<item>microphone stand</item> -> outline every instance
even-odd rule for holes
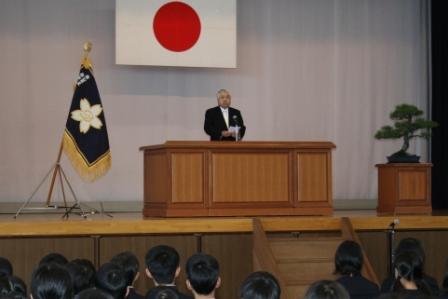
[[[398,219],[394,219],[389,225],[388,230],[387,228],[388,239],[389,259],[389,266],[388,264],[389,270],[389,274],[390,272],[391,277],[394,277],[394,266],[393,268],[395,258],[394,249],[395,234],[396,232],[395,227],[400,223]]]
[[[236,142],[240,141],[240,128],[238,120],[238,117],[235,115],[233,115],[233,119],[235,124],[236,131],[235,129],[235,140]]]

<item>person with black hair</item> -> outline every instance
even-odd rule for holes
[[[271,274],[267,272],[262,271],[258,271],[249,275],[243,282],[240,288],[240,299],[280,299],[281,291],[280,286],[276,278]]]
[[[219,264],[217,260],[213,256],[201,253],[192,255],[187,261],[186,268],[187,279],[186,281],[187,287],[193,294],[195,299],[211,299],[215,298],[215,293],[216,289],[220,287],[221,281],[219,273]]]
[[[346,289],[339,283],[335,281],[326,280],[322,280],[314,283],[309,287],[303,299],[350,299],[350,296]]]
[[[374,283],[363,277],[361,273],[363,265],[363,259],[362,250],[359,244],[354,241],[346,240],[340,244],[335,253],[335,269],[334,273],[341,276],[336,280],[346,289],[349,294],[351,299],[367,299],[376,298],[379,294],[379,287]]]
[[[31,287],[31,299],[69,299],[73,298],[73,286],[72,281],[70,275],[66,269],[59,265],[54,263],[44,263],[35,270],[32,276]]]
[[[8,275],[12,275],[13,273],[13,269],[12,265],[8,259],[4,257],[0,257],[0,276],[1,274]]]
[[[2,273],[1,275],[0,273],[0,295],[5,296],[7,295],[12,298],[13,297],[17,299],[26,298],[27,294],[26,293],[26,286],[24,282],[19,278],[15,276],[10,276]]]
[[[134,284],[140,276],[139,268],[140,266],[138,259],[133,253],[126,251],[127,252],[122,252],[114,256],[110,261],[111,262],[116,264],[122,267],[125,273],[127,284],[126,298],[133,299],[143,299],[144,297],[136,292],[135,292],[134,288]]]
[[[24,281],[20,278],[16,276],[12,275],[9,277],[10,284],[12,288],[12,292],[19,293],[26,297],[27,293],[27,287]]]
[[[125,273],[122,267],[116,264],[108,262],[104,264],[100,267],[96,273],[95,277],[96,283],[96,287],[110,294],[116,299],[121,299],[125,298],[127,287],[127,283]]]
[[[89,260],[85,259],[75,259],[66,264],[66,266],[71,276],[73,282],[74,292],[75,295],[85,289],[93,287],[95,284],[95,273],[96,271],[94,265]]]
[[[9,276],[4,274],[1,274],[0,277],[0,294],[8,294],[13,291],[12,287],[10,283]]]
[[[50,253],[46,255],[40,260],[39,265],[40,266],[44,264],[54,263],[57,264],[61,266],[65,266],[68,262],[67,258],[61,254],[59,253]]]
[[[433,295],[431,289],[423,279],[423,263],[420,257],[415,252],[409,251],[405,251],[397,255],[394,262],[394,266],[396,279],[395,279],[392,290],[394,292],[400,292],[411,298],[416,297],[423,295]]]
[[[90,287],[92,288],[85,289],[78,293],[74,298],[75,299],[114,299],[114,297],[108,293],[100,289],[94,288],[96,287]]]
[[[404,252],[412,252],[417,255],[417,256],[421,262],[422,272],[422,278],[431,290],[432,294],[438,294],[439,288],[437,281],[432,277],[426,274],[424,270],[425,261],[426,257],[424,249],[422,243],[418,239],[409,237],[411,238],[405,238],[401,240],[397,246],[394,251],[394,256],[396,257]],[[381,286],[381,292],[384,293],[391,292],[394,286],[395,281],[395,277],[387,277],[383,282]]]
[[[151,248],[147,253],[145,257],[146,268],[145,271],[146,275],[154,282],[155,288],[147,293],[145,298],[150,299],[154,299],[159,289],[164,289],[168,288],[176,292],[178,297],[182,299],[191,299],[191,297],[180,292],[177,288],[175,282],[180,273],[180,258],[178,252],[172,247],[165,245],[159,245]]]

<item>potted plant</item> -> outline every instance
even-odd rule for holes
[[[407,104],[400,104],[391,112],[390,117],[394,122],[394,126],[384,126],[376,132],[375,137],[377,139],[396,139],[403,138],[403,144],[400,150],[387,158],[389,163],[418,163],[420,158],[419,156],[407,152],[411,140],[415,138],[422,138],[429,139],[430,135],[431,129],[437,126],[436,122],[422,118],[423,111],[417,108],[416,106]]]

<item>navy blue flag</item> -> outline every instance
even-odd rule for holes
[[[63,138],[63,148],[71,163],[82,179],[89,181],[93,181],[105,174],[109,169],[111,165],[111,157],[108,136],[103,108],[96,82],[92,73],[90,63],[83,63],[76,84]]]

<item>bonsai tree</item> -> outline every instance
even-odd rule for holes
[[[376,132],[375,137],[377,139],[396,139],[403,138],[403,144],[400,150],[388,157],[389,163],[418,163],[420,157],[418,156],[407,153],[411,139],[419,137],[429,139],[431,129],[437,126],[437,123],[420,117],[424,112],[416,107],[417,106],[406,104],[402,104],[395,107],[395,110],[390,114],[390,118],[395,121],[393,126],[384,126]]]

